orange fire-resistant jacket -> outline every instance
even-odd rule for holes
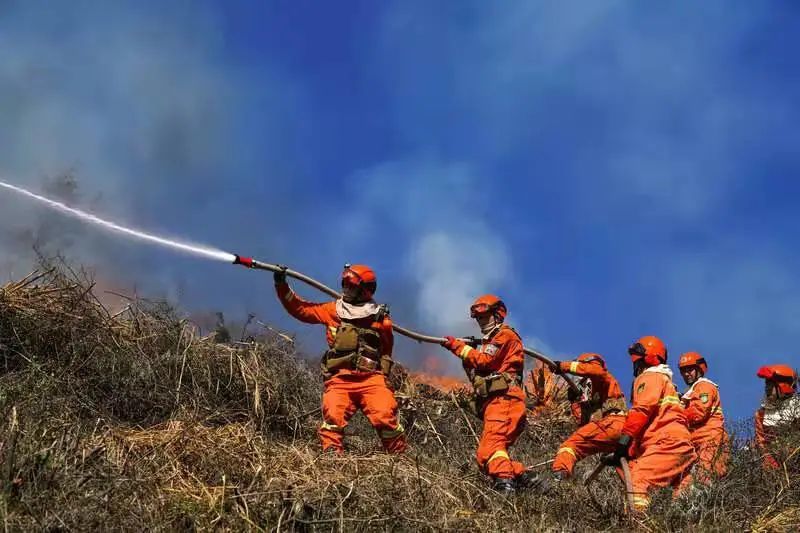
[[[709,472],[713,472],[719,475],[724,475],[727,470],[726,464],[729,457],[729,438],[724,426],[724,417],[720,399],[718,386],[713,382],[701,376],[683,395],[682,399],[693,445],[699,456],[698,465]]]
[[[453,352],[461,358],[466,367],[475,369],[480,376],[487,376],[493,373],[502,373],[507,372],[521,379],[524,362],[523,344],[518,334],[510,327],[503,323],[496,333],[485,338],[480,348],[475,348],[458,341],[454,347]]]
[[[647,447],[667,437],[691,442],[683,405],[671,378],[671,370],[665,365],[658,365],[646,369],[637,377],[633,384],[632,403],[622,433],[630,436],[640,452],[646,451]]]
[[[313,303],[304,300],[291,289],[288,284],[276,285],[276,291],[281,302],[289,314],[300,321],[311,324],[321,324],[326,326],[326,339],[329,346],[333,346],[337,330],[343,321],[337,313],[337,302],[333,301],[322,303]],[[387,318],[382,322],[375,322],[371,316],[363,319],[350,321],[357,327],[370,328],[379,332],[381,339],[381,355],[391,357],[393,348],[393,335],[391,321]],[[363,372],[344,368],[337,372],[341,375],[352,373],[364,374]],[[368,305],[376,306],[374,302],[367,302]]]
[[[572,404],[572,412],[579,424],[587,420],[598,420],[605,416],[614,412],[625,413],[625,398],[618,382],[612,374],[605,369],[600,361],[583,362],[576,360],[574,361],[564,361],[560,363],[560,370],[565,373],[569,373],[589,379],[591,386],[591,395],[588,401],[577,401]],[[589,412],[585,413],[587,408]]]
[[[692,437],[693,443],[720,442],[721,435],[726,433],[724,426],[724,417],[721,405],[718,386],[713,382],[701,376],[681,397],[685,407],[685,414]]]

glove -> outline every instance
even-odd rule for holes
[[[273,275],[275,285],[281,285],[286,284],[287,274],[286,276],[286,271],[288,267],[284,265],[276,265],[279,269],[274,272]]]
[[[554,365],[554,368],[552,368],[552,372],[555,374],[559,375],[563,374],[563,372],[561,368],[561,361],[555,360],[553,361]]]
[[[457,343],[458,343],[457,339],[451,336],[446,336],[442,342],[441,345],[447,349],[452,351],[457,348]]]
[[[623,458],[627,459],[629,456],[629,449],[632,438],[629,435],[623,434],[618,441],[616,449],[613,454],[609,454],[603,458],[604,463],[610,466],[620,466]]]

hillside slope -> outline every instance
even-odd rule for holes
[[[380,454],[376,437],[359,414],[348,429],[350,453],[344,457],[320,456],[315,431],[319,419],[320,377],[296,355],[290,338],[272,333],[246,343],[221,344],[198,336],[197,329],[164,303],[136,300],[114,316],[95,298],[88,278],[64,268],[53,268],[0,288],[0,519],[7,530],[190,530],[194,529],[308,531],[433,531],[630,530],[623,511],[621,482],[608,471],[588,490],[579,483],[565,483],[549,496],[530,494],[507,498],[493,492],[474,464],[473,454],[480,423],[459,406],[460,396],[417,383],[399,368],[391,378],[398,391],[412,449],[404,458]],[[736,451],[730,477],[713,487],[672,503],[666,494],[656,499],[651,517],[634,525],[646,530],[796,530],[800,524],[800,452],[777,474],[763,473],[751,451]],[[514,453],[529,465],[547,460],[572,428],[566,417],[533,416]]]

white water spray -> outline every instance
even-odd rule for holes
[[[235,259],[236,255],[217,249],[168,239],[133,229],[124,227],[91,214],[68,206],[64,204],[36,194],[25,189],[0,181],[0,186],[38,201],[66,214],[99,226],[107,230],[140,240],[179,250],[204,257],[232,263]]]

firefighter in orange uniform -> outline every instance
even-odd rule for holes
[[[574,466],[579,461],[593,454],[613,452],[621,435],[626,413],[626,405],[624,396],[616,379],[608,372],[605,361],[601,355],[593,353],[583,353],[574,361],[555,362],[557,374],[569,373],[582,378],[579,385],[584,395],[573,402],[573,413],[578,414],[580,427],[565,441],[558,450],[552,467],[554,478],[559,481],[572,476]]]
[[[323,422],[318,432],[324,451],[343,453],[343,432],[350,418],[358,409],[363,412],[377,432],[386,451],[392,453],[402,453],[406,448],[406,440],[403,428],[398,419],[398,405],[386,379],[391,368],[393,341],[392,324],[385,306],[379,305],[372,299],[377,287],[376,274],[365,265],[346,265],[341,277],[343,297],[338,300],[324,303],[313,303],[303,300],[291,289],[286,281],[285,268],[274,275],[276,291],[279,299],[291,316],[305,323],[325,325],[329,349],[322,358],[324,389],[322,400]]]
[[[698,456],[698,460],[694,469],[694,478],[699,482],[707,484],[715,477],[725,476],[730,455],[730,444],[728,435],[724,427],[724,417],[721,405],[718,385],[705,377],[708,368],[705,360],[698,352],[687,352],[682,355],[679,361],[679,370],[686,384],[690,386],[681,398],[683,403],[693,445]]]
[[[756,445],[763,455],[763,464],[765,468],[772,470],[780,468],[780,461],[785,459],[792,450],[784,450],[780,442],[780,436],[791,430],[800,431],[800,396],[797,392],[798,386],[798,375],[792,367],[785,365],[768,365],[760,368],[756,375],[765,380],[765,398],[760,408],[755,414],[755,423]]]
[[[483,335],[480,346],[473,347],[454,337],[446,337],[442,345],[460,358],[474,389],[478,411],[483,419],[483,430],[476,454],[477,463],[482,470],[494,479],[496,490],[506,493],[513,493],[516,489],[535,487],[546,491],[545,482],[528,472],[523,464],[510,458],[508,448],[514,444],[524,428],[526,411],[522,380],[524,359],[523,344],[518,334],[504,322],[507,312],[506,305],[495,295],[485,295],[476,299],[470,309],[471,317],[476,319]]]
[[[620,458],[629,458],[635,512],[645,512],[650,504],[649,493],[651,489],[670,486],[675,489],[674,496],[691,484],[690,470],[697,457],[692,444],[682,403],[672,380],[672,372],[666,364],[667,352],[665,345],[658,337],[644,336],[628,349],[633,364],[635,380],[633,386],[631,405],[615,452],[606,462],[619,465]]]

